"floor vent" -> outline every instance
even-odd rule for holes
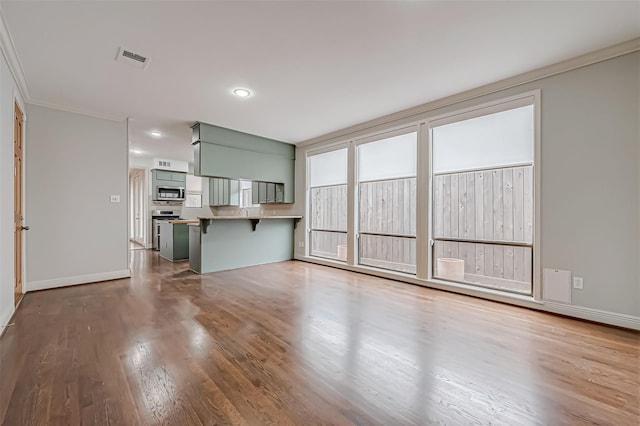
[[[151,59],[134,52],[125,49],[121,47],[119,50],[116,60],[142,69],[146,69]]]

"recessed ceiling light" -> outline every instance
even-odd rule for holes
[[[143,152],[142,150],[136,149],[130,149],[130,153],[131,152],[135,154],[142,154]]]
[[[233,93],[237,96],[245,98],[250,96],[251,94],[251,93],[248,89],[242,88],[237,88],[233,90]]]
[[[162,136],[161,132],[157,131],[151,131],[151,135],[154,137],[160,137]]]

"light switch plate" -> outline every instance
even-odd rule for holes
[[[574,277],[573,280],[573,288],[582,290],[583,288],[583,278],[581,277]]]
[[[118,195],[111,195],[110,197],[110,201],[113,203],[119,203],[120,201],[120,196]]]
[[[303,248],[304,248],[304,243],[305,245],[304,241],[300,241],[299,243],[298,241],[298,247]]]

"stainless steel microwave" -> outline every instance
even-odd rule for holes
[[[184,201],[185,197],[185,188],[180,187],[156,186],[156,200],[165,201]]]

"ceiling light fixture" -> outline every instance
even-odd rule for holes
[[[151,135],[154,137],[160,137],[162,136],[161,132],[157,131],[151,131]]]
[[[242,88],[237,88],[233,90],[233,93],[237,96],[245,98],[250,96],[251,94],[251,93],[248,89]]]
[[[142,150],[136,149],[132,149],[129,151],[135,154],[142,154],[143,152]]]

